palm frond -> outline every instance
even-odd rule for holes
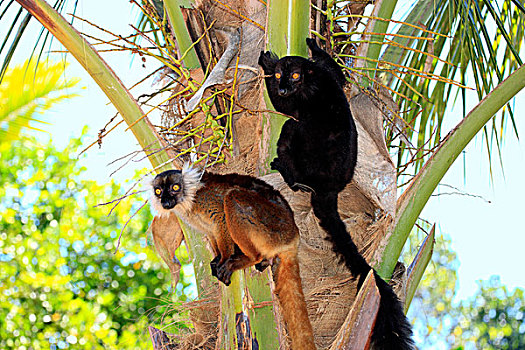
[[[342,1],[329,2],[327,8],[313,6],[317,16],[324,16],[326,24],[317,25],[315,35],[324,40],[328,49],[333,51],[358,88],[362,88],[371,82],[374,90],[385,89],[393,93],[400,108],[400,114],[386,113],[388,147],[399,149],[397,153],[399,169],[406,169],[405,165],[410,164],[410,172],[417,172],[430,154],[423,149],[434,149],[441,141],[445,111],[453,101],[464,101],[466,85],[475,88],[479,101],[511,73],[521,65],[522,59],[519,54],[523,44],[525,28],[525,8],[519,1],[511,0],[496,3],[485,0],[454,1],[436,0],[419,0],[414,2],[411,8],[401,21],[390,18],[379,18],[377,5],[370,15],[350,11],[351,1]],[[516,135],[517,131],[510,104],[501,114],[502,122],[497,124],[503,128],[509,118]],[[502,128],[491,139],[496,146],[501,145]],[[368,46],[376,49],[382,46],[380,59],[371,54]],[[375,30],[377,22],[383,23],[382,30]],[[395,26],[386,31],[387,22]]]
[[[503,107],[521,90],[525,87],[525,64],[512,73],[486,96],[445,138],[414,178],[398,200],[396,216],[393,232],[386,245],[383,255],[383,259],[377,266],[378,273],[382,276],[391,276],[402,249],[415,223],[430,197],[445,174],[456,159],[462,152],[475,135],[488,123],[499,110]]]
[[[44,124],[45,122],[35,117],[36,114],[40,114],[47,110],[57,103],[65,99],[77,96],[68,91],[78,83],[78,79],[63,80],[62,77],[65,67],[62,63],[48,63],[37,65],[35,61],[26,61],[26,63],[7,70],[0,88],[0,100],[4,102],[0,106],[0,140],[7,141],[19,137],[22,130],[26,129],[41,130],[33,126],[37,123]]]
[[[424,28],[432,31],[449,35],[449,37],[441,36],[430,42],[403,39],[398,36],[392,39],[399,44],[408,46],[404,49],[391,46],[384,51],[383,60],[400,62],[406,66],[450,79],[457,79],[463,86],[474,83],[479,101],[523,63],[519,53],[522,47],[524,37],[525,13],[523,6],[515,1],[504,1],[500,9],[492,2],[483,0],[461,1],[435,1],[422,0],[415,4],[405,21],[412,24],[414,20],[424,23]],[[413,128],[406,128],[406,136],[420,149],[432,134],[431,148],[441,142],[441,128],[444,118],[444,113],[450,102],[458,98],[464,98],[464,91],[442,82],[433,83],[416,76],[406,74],[387,77],[386,83],[406,98],[395,97],[402,111],[409,111],[402,114],[405,122]],[[502,111],[500,127],[504,128],[508,116],[517,135],[511,105]],[[423,31],[407,25],[402,25],[396,33],[403,34],[409,32],[414,36],[425,35]],[[398,163],[405,163],[409,156],[400,146],[398,154]],[[499,150],[502,132],[489,133]],[[389,142],[392,147],[395,141],[395,129],[389,131]],[[422,156],[413,169],[417,172],[427,157]],[[449,63],[445,64],[434,58],[430,59],[425,53],[430,53]],[[491,140],[487,137],[486,142],[490,144]],[[414,48],[418,51],[409,50],[408,47]],[[430,3],[432,7],[429,12]],[[423,112],[418,116],[419,111]]]
[[[30,20],[33,16],[25,11],[23,9],[19,4],[16,4],[14,0],[10,0],[3,9],[0,1],[0,20],[11,10],[16,11],[16,12],[2,43],[0,47],[0,54],[3,58],[0,67],[0,83],[2,81],[14,54],[17,49],[20,42],[23,37]],[[34,47],[29,58],[30,59],[38,63],[42,58],[44,48],[51,45],[51,41],[47,30],[42,29],[36,40],[34,42]],[[58,13],[63,12],[69,2],[68,0],[56,0],[53,7]],[[77,8],[78,0],[75,0],[72,6],[67,11],[74,14]],[[36,52],[38,52],[37,58],[33,58]],[[7,47],[9,47],[6,52],[2,54]],[[24,13],[25,15],[21,18]]]
[[[18,20],[23,12],[20,8],[16,15],[0,48],[0,55],[8,43],[10,36],[18,25],[18,29],[7,52],[3,63],[0,69],[0,80],[1,82],[9,63],[28,24],[32,16],[28,14],[26,14],[19,24]]]

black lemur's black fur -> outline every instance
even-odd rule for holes
[[[343,88],[346,81],[343,72],[335,61],[324,51],[318,47],[314,39],[306,39],[312,55],[310,60],[295,56],[289,56],[279,59],[271,52],[261,52],[258,63],[263,67],[268,93],[275,110],[292,116],[297,120],[289,119],[284,123],[278,142],[277,157],[271,163],[272,169],[279,171],[285,181],[293,191],[301,190],[311,192],[311,202],[314,212],[333,244],[334,251],[342,258],[352,274],[358,277],[361,284],[371,268],[359,252],[338,213],[337,206],[338,195],[352,179],[357,159],[357,130]],[[379,311],[372,338],[374,349],[413,349],[412,332],[411,327],[404,314],[401,303],[389,285],[374,272],[381,298]]]

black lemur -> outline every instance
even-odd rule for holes
[[[353,275],[358,277],[360,287],[371,267],[359,252],[338,213],[337,201],[338,195],[352,179],[357,159],[357,130],[343,88],[346,81],[342,70],[329,54],[318,47],[314,39],[305,39],[313,57],[307,59],[296,56],[288,56],[280,59],[271,52],[261,52],[259,63],[264,70],[267,90],[272,103],[276,110],[295,117],[284,122],[277,145],[277,157],[271,162],[271,168],[280,172],[285,182],[295,191],[299,190],[311,192],[311,204],[322,228],[326,231],[335,251],[342,259]],[[372,344],[375,349],[414,349],[411,327],[403,311],[402,305],[391,287],[374,272],[381,298],[378,316],[372,336]]]

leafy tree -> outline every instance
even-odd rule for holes
[[[450,240],[443,237],[438,237],[432,259],[426,271],[414,296],[409,313],[409,317],[414,320],[414,327],[417,344],[421,349],[433,348],[462,349],[522,349],[525,345],[525,298],[523,289],[517,288],[512,292],[502,285],[498,276],[493,276],[487,281],[478,281],[478,289],[473,296],[459,303],[453,299],[457,289],[457,279],[456,272],[459,265],[456,255],[450,248]]]
[[[121,203],[114,210],[114,215],[107,215],[109,209],[95,205],[123,195],[120,186],[115,183],[101,185],[89,180],[79,180],[84,169],[72,158],[82,141],[73,139],[65,150],[55,150],[51,144],[42,145],[31,139],[25,138],[10,144],[0,143],[0,199],[0,320],[0,349],[61,349],[69,347],[80,349],[143,349],[149,347],[146,325],[158,321],[170,300],[169,272],[147,245],[146,231],[152,216],[148,210],[141,210],[123,231],[122,244],[115,255],[116,242],[123,225],[121,217],[129,217],[142,203],[136,198]],[[180,285],[176,292],[179,300],[185,300],[189,290],[188,276],[183,274]]]
[[[453,318],[452,328],[454,337],[450,344],[460,349],[521,349],[525,347],[525,298],[523,289],[517,288],[512,292],[508,290],[506,286],[502,285],[498,276],[494,276],[488,281],[478,281],[479,290],[472,299],[464,302],[454,310],[457,317]]]

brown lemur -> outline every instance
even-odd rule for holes
[[[327,52],[318,47],[314,39],[305,39],[312,55],[311,59],[295,56],[287,56],[280,59],[272,52],[260,52],[259,63],[264,71],[267,90],[271,101],[276,110],[295,117],[284,122],[277,145],[277,156],[271,163],[272,169],[279,171],[285,181],[291,189],[311,192],[311,205],[320,225],[327,233],[334,250],[361,284],[372,268],[359,252],[338,213],[338,195],[352,179],[357,160],[358,134],[343,87],[346,82],[344,74],[339,66]],[[413,349],[412,332],[410,324],[404,314],[402,304],[390,286],[374,272],[381,297],[377,319],[372,336],[372,347],[379,349]]]
[[[230,278],[233,272],[254,265],[260,270],[264,269],[273,259],[278,258],[276,271],[274,275],[275,285],[275,292],[282,306],[283,316],[289,332],[293,350],[308,350],[315,349],[312,327],[309,320],[300,278],[297,254],[299,239],[299,232],[289,205],[279,192],[263,181],[250,176],[235,174],[222,175],[205,172],[201,175],[197,170],[185,165],[182,170],[170,170],[158,174],[152,182],[153,194],[152,202],[159,215],[168,215],[172,212],[191,227],[207,235],[215,257],[210,264],[213,274],[226,285],[230,285]]]

